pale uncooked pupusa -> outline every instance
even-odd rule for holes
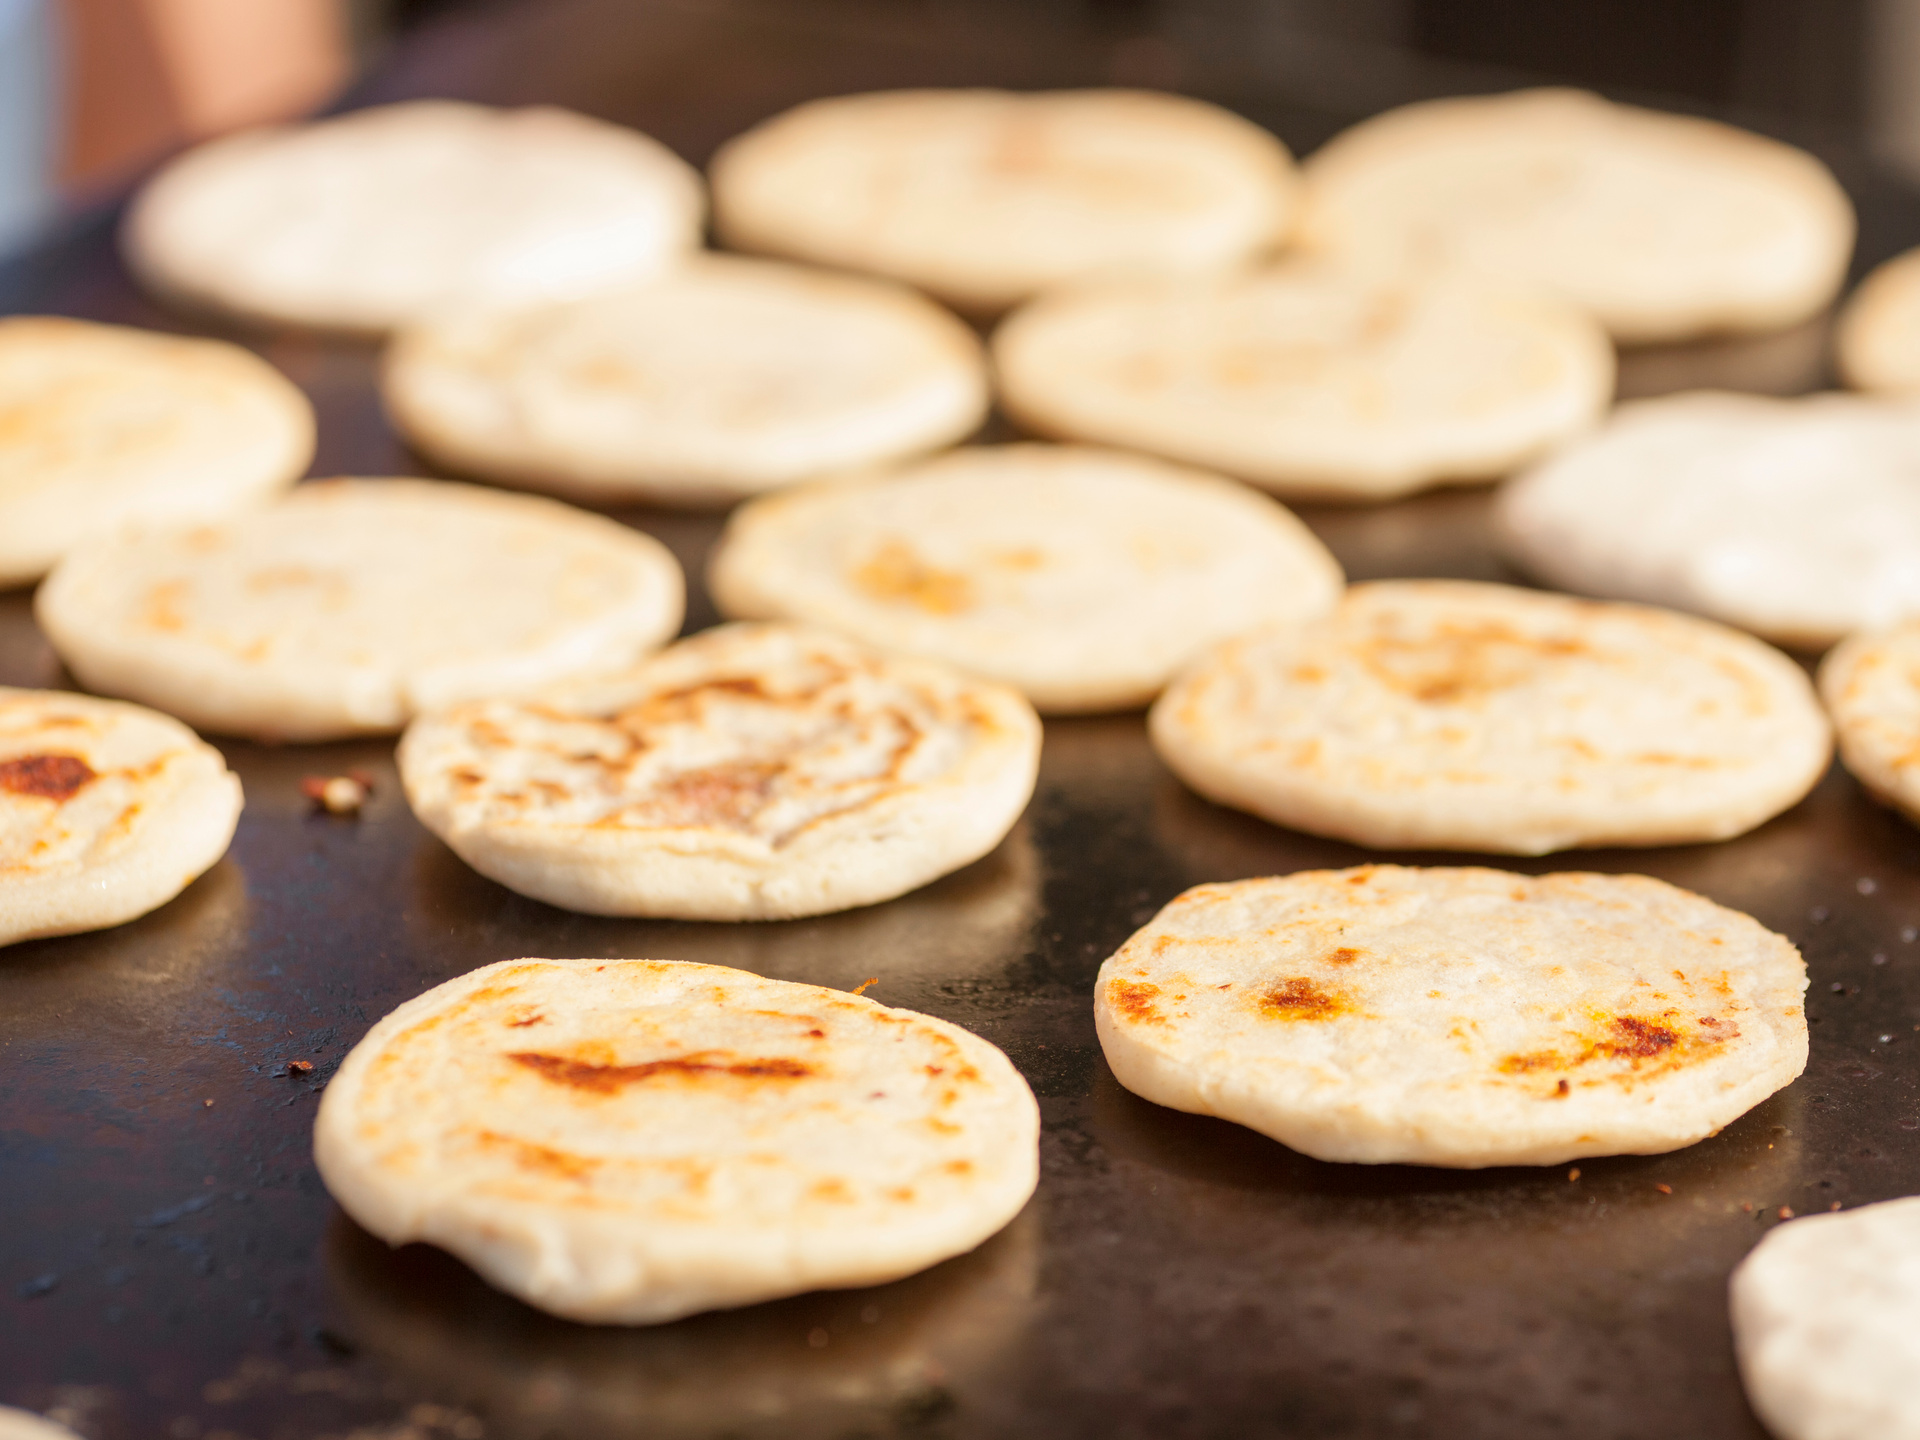
[[[1835,360],[1847,384],[1861,390],[1911,397],[1920,396],[1920,250],[1916,248],[1883,263],[1866,276],[1842,310],[1835,337]]]
[[[1743,833],[1801,799],[1824,771],[1831,753],[1829,727],[1804,673],[1791,659],[1756,639],[1707,621],[1645,607],[1583,601],[1505,586],[1449,581],[1384,581],[1353,587],[1333,615],[1289,629],[1259,631],[1222,643],[1188,668],[1156,702],[1149,725],[1156,749],[1178,775],[1207,797],[1301,830],[1373,846],[1541,854],[1574,846],[1670,844],[1722,839]]]
[[[1816,314],[1834,298],[1844,279],[1856,229],[1852,205],[1827,168],[1805,151],[1721,123],[1616,104],[1580,90],[1541,89],[1416,103],[1370,118],[1338,136],[1308,159],[1301,241],[1304,247],[1374,265],[1450,265],[1550,291],[1590,312],[1622,343],[1673,341],[1716,332],[1765,331],[1787,327]]]
[[[360,110],[320,121],[241,131],[201,144],[168,164],[136,195],[121,237],[129,265],[148,286],[165,297],[267,322],[367,331],[387,330],[451,304],[502,305],[574,296],[659,273],[698,247],[705,204],[699,176],[663,146],[626,128],[548,106],[506,110],[444,100],[421,100]]]
[[[393,1245],[423,1240],[453,1251],[498,1287],[556,1315],[596,1323],[653,1323],[810,1290],[886,1283],[971,1249],[1006,1224],[1032,1195],[1038,1176],[1038,1110],[1029,1088],[998,1048],[955,1025],[852,995],[718,967],[652,960],[524,960],[499,962],[442,984],[385,1017],[346,1058],[325,1091],[315,1129],[315,1160],[331,1193],[358,1222]]]
[[[1299,622],[1331,609],[1343,585],[1339,565],[1307,528],[1274,501],[1231,481],[1125,453],[1073,446],[1018,445],[961,449],[889,474],[808,487],[758,501],[733,516],[710,565],[709,584],[724,612],[738,618],[782,618],[825,626],[887,649],[936,659],[1018,688],[1043,711],[1062,713],[1126,708],[1148,702],[1184,662],[1213,641],[1254,626]]]
[[[68,668],[91,689],[140,700],[210,730],[285,741],[398,730],[418,711],[489,695],[516,694],[629,663],[671,638],[681,620],[684,592],[680,569],[664,546],[635,530],[549,500],[432,481],[351,479],[306,484],[275,505],[220,524],[132,530],[79,547],[52,574],[36,596],[36,617]]]
[[[1322,1160],[1468,1167],[1558,1163],[1581,1156],[1672,1151],[1713,1134],[1802,1073],[1808,1053],[1804,963],[1792,944],[1747,917],[1650,877],[1568,873],[1533,877],[1494,870],[1374,866],[1198,886],[1175,899],[1103,964],[1095,989],[1095,1022],[1108,1062],[1124,1086],[1157,1104],[1236,1121]]]
[[[1294,223],[1297,181],[1291,156],[1273,135],[1223,109],[1179,96],[1116,89],[1029,93],[968,89],[885,92],[818,99],[776,116],[722,147],[711,168],[717,230],[730,246],[903,279],[967,311],[993,313],[1050,287],[1119,275],[1196,275],[1239,267],[1282,243]]]
[[[932,302],[893,284],[769,263],[708,256],[653,282],[566,305],[508,311],[460,310],[401,334],[385,359],[383,391],[389,411],[416,447],[455,470],[598,500],[649,499],[673,503],[721,503],[847,467],[888,461],[953,442],[977,427],[987,411],[988,390],[981,344],[964,324]]]
[[[1920,1440],[1920,1233],[1920,1198],[1907,1197],[1833,1214],[1808,1216],[1772,1229],[1734,1271],[1730,1285],[1731,1320],[1741,1376],[1752,1407],[1779,1440]]]
[[[0,588],[35,580],[81,541],[131,522],[166,523],[218,518],[266,501],[298,480],[313,455],[315,425],[311,407],[302,393],[270,365],[237,346],[57,317],[17,316],[0,320]]]
[[[1567,447],[1508,485],[1499,496],[1495,525],[1504,549],[1524,569],[1559,588],[1692,610],[1787,645],[1821,649],[1853,631],[1920,613],[1920,404],[1831,394],[1789,399],[1697,392],[1623,404],[1600,431]]]
[[[1381,500],[1441,483],[1497,478],[1596,423],[1611,398],[1615,362],[1610,344],[1595,322],[1558,300],[1473,279],[1372,273],[1291,260],[1277,267],[1202,283],[1122,285],[1077,289],[1041,298],[1004,321],[992,340],[1003,405],[1015,421],[1042,435],[1134,448],[1226,472],[1291,497]]]
[[[218,752],[174,719],[132,705],[62,692],[0,688],[0,944],[99,929],[130,921],[164,904],[219,860],[228,848],[242,807],[241,785]]]
[[[488,700],[429,714],[410,727],[397,752],[402,779],[416,816],[476,870],[525,895],[590,913],[720,920],[772,919],[824,913],[888,900],[982,857],[1006,836],[1033,793],[1040,743],[1039,718],[1018,693],[927,661],[893,657],[823,631],[794,626],[742,624],[708,630],[622,672],[527,701]]]

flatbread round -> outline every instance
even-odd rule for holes
[[[1116,275],[1200,274],[1233,268],[1279,245],[1294,224],[1297,180],[1291,156],[1272,134],[1214,105],[1171,95],[1111,89],[1028,93],[964,89],[885,92],[818,99],[774,117],[722,147],[711,166],[716,228],[730,246],[902,279],[969,311],[994,313],[1054,285]]]
[[[680,624],[684,594],[680,569],[664,546],[635,530],[548,500],[432,481],[345,479],[303,485],[278,504],[220,524],[127,532],[78,547],[36,594],[36,618],[66,665],[88,688],[140,700],[212,731],[281,740],[314,740],[398,730],[417,712],[488,695],[517,694],[629,663],[671,638]]]
[[[36,580],[79,541],[129,523],[216,519],[260,502],[293,484],[312,458],[315,436],[314,412],[303,394],[277,370],[238,346],[55,317],[21,316],[0,319],[0,589]]]
[[[315,1158],[329,1191],[359,1223],[391,1244],[425,1240],[453,1251],[496,1286],[558,1316],[598,1323],[653,1323],[810,1290],[886,1283],[973,1248],[1014,1218],[1038,1182],[1038,1109],[1029,1088],[998,1048],[955,1025],[841,992],[716,967],[654,960],[524,960],[493,964],[439,986],[387,1015],[347,1057],[325,1091],[315,1128]]]
[[[1804,673],[1790,659],[1757,640],[1707,621],[1643,607],[1589,602],[1497,585],[1447,581],[1390,581],[1353,587],[1333,616],[1290,630],[1255,632],[1219,645],[1176,680],[1150,712],[1155,750],[1188,784],[1209,798],[1294,828],[1373,846],[1541,854],[1574,846],[1657,845],[1724,839],[1745,832],[1800,800],[1824,772],[1830,756],[1829,728]]]
[[[1828,655],[1818,671],[1819,690],[1832,718],[1843,764],[1868,791],[1920,823],[1920,619],[1887,629],[1865,632],[1845,640]]]
[[[1883,262],[1865,277],[1841,313],[1835,336],[1835,359],[1846,384],[1861,390],[1907,396],[1920,396],[1920,247]]]
[[[169,901],[225,855],[242,807],[241,785],[220,754],[175,720],[138,707],[64,692],[0,688],[0,944],[106,928],[138,918]]]
[[[486,700],[424,717],[409,728],[397,752],[401,776],[416,816],[476,870],[524,895],[589,913],[725,920],[783,918],[824,913],[892,899],[993,850],[1016,821],[1033,791],[1040,741],[1039,720],[1019,694],[924,661],[893,659],[829,633],[777,625],[733,625],[704,632],[615,677],[527,701]]]
[[[1197,886],[1175,899],[1102,965],[1095,992],[1095,1024],[1108,1062],[1122,1085],[1154,1103],[1241,1123],[1319,1160],[1463,1167],[1558,1163],[1583,1156],[1671,1151],[1710,1136],[1801,1074],[1808,1054],[1804,965],[1794,945],[1745,916],[1650,877],[1568,873],[1531,877],[1496,870],[1369,867]]]
[[[888,650],[934,659],[1019,689],[1043,712],[1066,713],[1128,708],[1149,702],[1179,667],[1212,642],[1256,625],[1295,623],[1330,610],[1344,585],[1339,565],[1310,531],[1281,506],[1233,482],[1118,452],[1067,446],[1017,445],[959,449],[891,475],[817,485],[760,500],[734,514],[710,563],[709,586],[723,612],[736,618],[797,620],[833,629]]]
[[[1666,605],[1705,614],[1786,645],[1822,649],[1855,630],[1920,613],[1920,406],[1832,394],[1788,400],[1698,392],[1623,404],[1599,433],[1572,444],[1502,490],[1495,515],[1503,550],[1524,569],[1560,589]]]
[[[1289,496],[1385,499],[1442,482],[1490,479],[1507,473],[1598,421],[1612,396],[1613,349],[1595,323],[1560,302],[1465,280],[1363,274],[1316,263],[1292,262],[1256,273],[1197,284],[1152,283],[1078,290],[1042,298],[1010,317],[992,339],[1003,404],[1015,421],[1042,435],[1126,446],[1225,471]]]
[[[75,1432],[39,1415],[12,1407],[0,1406],[0,1440],[78,1440]]]
[[[1774,1228],[1734,1271],[1730,1286],[1731,1318],[1742,1381],[1753,1408],[1778,1440],[1920,1440],[1920,1229],[1920,1197],[1907,1197],[1834,1214],[1808,1216]]]
[[[1721,123],[1616,104],[1577,89],[1541,89],[1416,103],[1389,111],[1343,132],[1307,161],[1302,245],[1375,263],[1456,264],[1515,283],[1534,283],[1589,311],[1622,343],[1673,341],[1709,333],[1774,330],[1805,320],[1831,302],[1843,281],[1856,231],[1852,205],[1825,165],[1801,150]]]
[[[363,331],[382,331],[452,303],[511,304],[574,296],[656,274],[699,245],[704,203],[699,175],[660,144],[634,131],[549,106],[507,110],[443,100],[425,100],[364,109],[319,122],[252,129],[204,143],[167,165],[136,197],[121,238],[129,265],[149,288],[177,301],[262,321]]]
[[[568,305],[513,312],[459,312],[399,336],[386,361],[382,393],[397,425],[419,449],[451,468],[513,483],[606,500],[640,498],[679,503],[721,503],[839,469],[891,460],[954,442],[978,427],[989,405],[981,344],[970,329],[933,303],[899,286],[763,262],[710,258],[685,265],[659,281]]]

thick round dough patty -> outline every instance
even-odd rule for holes
[[[358,1222],[392,1244],[424,1240],[455,1252],[495,1285],[549,1312],[590,1323],[653,1323],[814,1289],[882,1284],[975,1247],[1018,1213],[1038,1183],[1038,1108],[1026,1084],[998,1048],[955,1025],[834,990],[761,978],[739,970],[666,961],[525,959],[496,963],[442,984],[389,1014],[353,1049],[327,1087],[315,1126],[315,1160],[331,1193]]]
[[[1802,1073],[1808,1053],[1804,965],[1795,947],[1748,917],[1650,877],[1567,873],[1533,877],[1490,869],[1367,867],[1198,886],[1175,899],[1100,968],[1094,1018],[1109,1065],[1125,1087],[1158,1104],[1239,1122],[1321,1160],[1475,1167],[1554,1163],[1590,1155],[1666,1152],[1710,1136]]]

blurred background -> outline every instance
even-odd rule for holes
[[[863,53],[863,70],[841,88],[871,88],[873,50],[897,51],[899,81],[1008,83],[1120,82],[1180,89],[1228,103],[1277,128],[1297,147],[1320,138],[1308,115],[1343,121],[1418,96],[1557,81],[1593,86],[1621,98],[1720,114],[1812,147],[1842,167],[1854,156],[1905,180],[1920,178],[1920,0],[1105,0],[329,0],[0,0],[0,257],[18,251],[68,217],[109,200],[163,156],[219,131],[403,91],[565,101],[621,119],[654,107],[629,104],[620,89],[653,81],[737,127],[759,116],[726,116],[725,93],[767,85],[787,52],[815,90],[833,74],[822,53],[841,43]],[[543,56],[540,36],[596,37],[593,56]],[[414,53],[430,53],[438,73],[382,82]],[[566,95],[542,93],[541,68],[569,73]],[[685,149],[706,136],[663,137]]]

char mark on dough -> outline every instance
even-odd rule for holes
[[[1710,1056],[1741,1034],[1737,1024],[1708,1016],[1697,1017],[1701,1030],[1689,1035],[1665,1018],[1617,1014],[1605,1018],[1605,1035],[1588,1040],[1571,1054],[1552,1049],[1508,1055],[1496,1067],[1503,1074],[1515,1075],[1539,1072],[1569,1072],[1597,1060],[1624,1061],[1627,1069],[1617,1075],[1624,1083],[1647,1062],[1654,1062],[1657,1072]]]
[[[1308,977],[1291,977],[1276,984],[1260,995],[1257,1002],[1261,1013],[1269,1019],[1318,1021],[1332,1018],[1352,1008],[1338,992],[1325,990]]]
[[[594,1093],[613,1094],[627,1086],[662,1076],[722,1075],[751,1080],[787,1080],[805,1078],[815,1073],[815,1067],[789,1058],[732,1059],[723,1052],[703,1052],[633,1065],[600,1065],[537,1052],[513,1052],[505,1057],[535,1072],[544,1079]]]
[[[19,756],[0,762],[0,790],[15,794],[65,801],[96,777],[96,773],[85,761],[74,755],[58,753]]]
[[[1121,1018],[1141,1024],[1166,1024],[1165,1019],[1156,1008],[1155,1002],[1160,994],[1160,988],[1156,985],[1115,978],[1108,986],[1108,1002]]]

